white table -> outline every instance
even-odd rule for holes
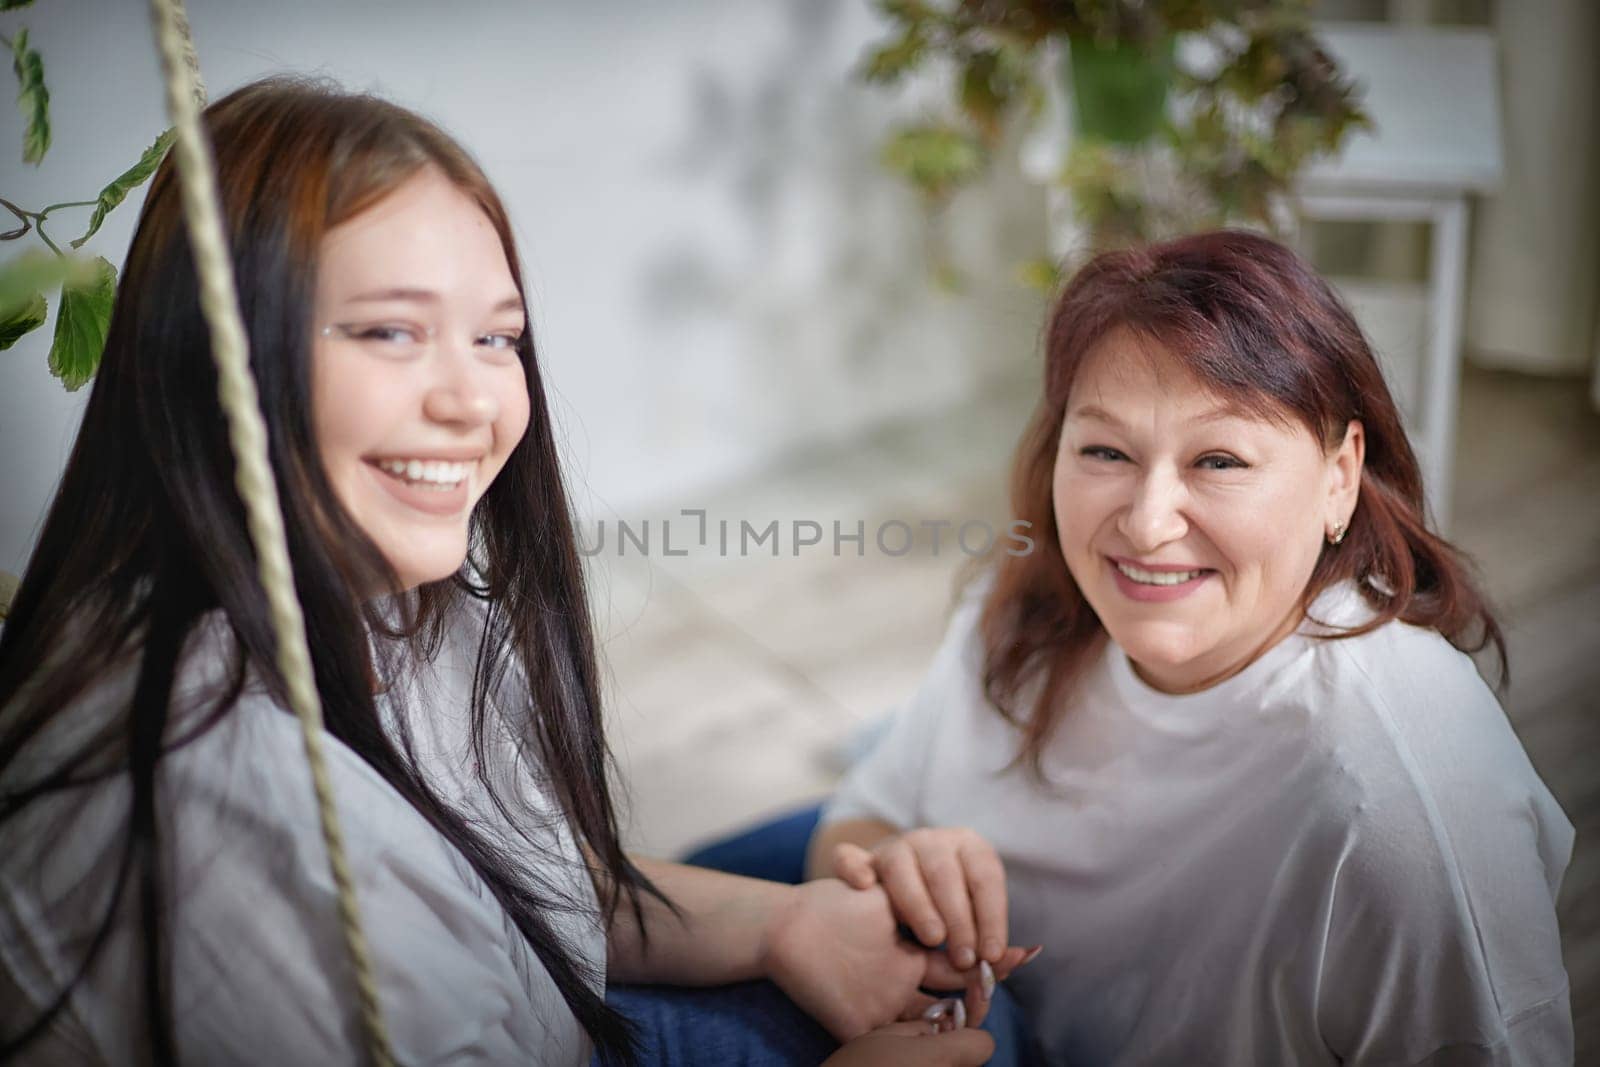
[[[1448,524],[1457,420],[1469,218],[1469,195],[1495,190],[1502,178],[1501,118],[1495,41],[1491,32],[1479,29],[1344,23],[1320,26],[1317,32],[1327,48],[1364,90],[1362,105],[1374,121],[1375,132],[1352,136],[1338,158],[1316,163],[1303,175],[1297,198],[1299,214],[1307,219],[1426,222],[1431,224],[1426,343],[1415,414],[1410,430],[1422,469],[1434,521],[1441,530]]]

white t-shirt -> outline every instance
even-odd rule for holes
[[[1436,633],[1393,622],[1359,638],[1316,640],[1309,623],[1239,674],[1202,693],[1171,697],[1145,685],[1113,643],[1089,667],[1044,756],[1048,788],[1014,764],[1020,736],[983,698],[977,598],[960,607],[920,691],[872,753],[848,776],[823,818],[877,818],[899,827],[972,827],[993,844],[1007,867],[1013,944],[1044,944],[1044,953],[1011,981],[1053,1064],[1563,1064],[1572,1062],[1572,1024],[1553,903],[1574,842],[1572,827],[1529,763],[1500,706],[1469,660]],[[1326,592],[1310,616],[1336,625],[1370,617],[1352,585]]]
[[[249,688],[233,711],[209,733],[164,757],[161,789],[178,814],[168,894],[179,898],[172,933],[176,1036],[184,1062],[205,1065],[346,1063],[363,1056],[355,993],[297,720]],[[522,934],[460,854],[358,756],[329,736],[324,746],[387,1028],[399,1061],[408,1064],[588,1064],[591,1044]],[[105,911],[131,792],[123,775],[113,783],[36,802],[24,815],[0,826],[0,1019],[11,1036],[57,994],[82,958],[83,934]],[[596,992],[604,987],[605,943],[593,889],[564,818],[528,773],[523,795],[546,818],[514,828],[499,814],[470,770],[469,693],[481,618],[471,604],[454,620],[438,657],[407,680],[408,706],[419,763],[442,796],[519,853],[572,907],[552,916],[562,935],[592,973]],[[144,1030],[139,920],[125,905],[104,956],[24,1060],[31,1064],[125,1064]],[[220,625],[203,628],[184,657],[175,704],[216,685],[227,652]],[[130,677],[100,686],[63,721],[82,725],[128,703]],[[382,703],[393,728],[393,703]]]

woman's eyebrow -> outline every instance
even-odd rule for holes
[[[1193,423],[1210,423],[1235,420],[1249,420],[1250,416],[1247,411],[1236,405],[1220,405],[1189,417],[1185,421]],[[1067,419],[1088,419],[1102,422],[1120,429],[1127,429],[1127,423],[1104,408],[1090,404],[1071,410],[1068,414]]]
[[[442,299],[439,293],[431,290],[418,288],[396,287],[362,293],[348,299],[347,303],[370,303],[404,301],[428,304],[439,304]],[[510,295],[499,301],[490,309],[494,313],[523,310],[522,298],[517,295]]]
[[[1239,405],[1229,404],[1223,404],[1192,417],[1190,422],[1209,423],[1238,420],[1247,421],[1257,421],[1247,409]]]
[[[405,301],[436,304],[440,302],[439,294],[425,289],[397,287],[367,292],[350,298],[347,302],[354,303]]]
[[[1118,428],[1126,428],[1126,424],[1114,415],[1102,408],[1095,405],[1085,405],[1074,409],[1068,413],[1068,419],[1089,419],[1104,422]]]

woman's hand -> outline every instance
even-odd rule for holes
[[[900,938],[887,895],[880,891],[862,893],[830,878],[797,885],[788,906],[773,917],[762,946],[762,969],[791,999],[841,1041],[848,1041],[901,1016],[919,1001],[918,991],[928,971],[927,952]]]
[[[988,1009],[994,983],[1024,961],[1025,950],[1015,947],[1003,953],[997,966],[962,970],[953,967],[945,953],[926,950],[900,937],[889,898],[881,887],[857,890],[828,878],[793,886],[793,897],[771,917],[761,947],[761,971],[840,1041],[850,1041],[888,1022],[920,1016],[935,1000],[920,989],[966,990],[964,1006],[969,1027],[980,1025]]]
[[[824,1067],[976,1067],[987,1062],[994,1052],[994,1040],[982,1030],[964,1029],[941,1032],[934,1023],[918,1020],[895,1023],[880,1027],[847,1043],[824,1062]]]
[[[955,969],[944,951],[931,951],[901,937],[889,896],[880,885],[857,890],[829,877],[795,887],[639,857],[636,864],[677,905],[674,910],[652,896],[641,897],[644,926],[630,907],[617,908],[608,932],[608,979],[620,983],[708,986],[767,977],[840,1041],[849,1041],[889,1022],[918,1017],[936,1001],[920,990],[966,991],[963,1004],[968,1025],[978,1026],[987,1012],[994,983],[1028,958],[1023,948],[1008,948],[997,965]]]
[[[944,944],[951,961],[961,971],[974,967],[980,959],[996,966],[1004,958],[1009,934],[1005,869],[993,847],[973,830],[954,828],[922,828],[886,836],[868,847],[848,842],[835,844],[831,856],[832,873],[857,890],[880,885],[887,891],[898,920],[909,926],[922,943],[931,948]]]

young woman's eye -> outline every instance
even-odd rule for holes
[[[373,324],[369,325],[343,325],[336,327],[337,331],[354,340],[391,345],[413,345],[421,343],[424,338],[424,332],[416,328],[399,324]]]
[[[1216,471],[1226,470],[1245,469],[1249,465],[1231,455],[1223,453],[1214,453],[1201,457],[1195,464],[1202,469]]]
[[[1091,445],[1080,450],[1080,455],[1093,459],[1108,461],[1116,461],[1126,459],[1125,455],[1116,449],[1105,446]]]
[[[521,332],[501,333],[485,335],[479,338],[478,342],[481,346],[502,351],[515,351],[521,339]]]

